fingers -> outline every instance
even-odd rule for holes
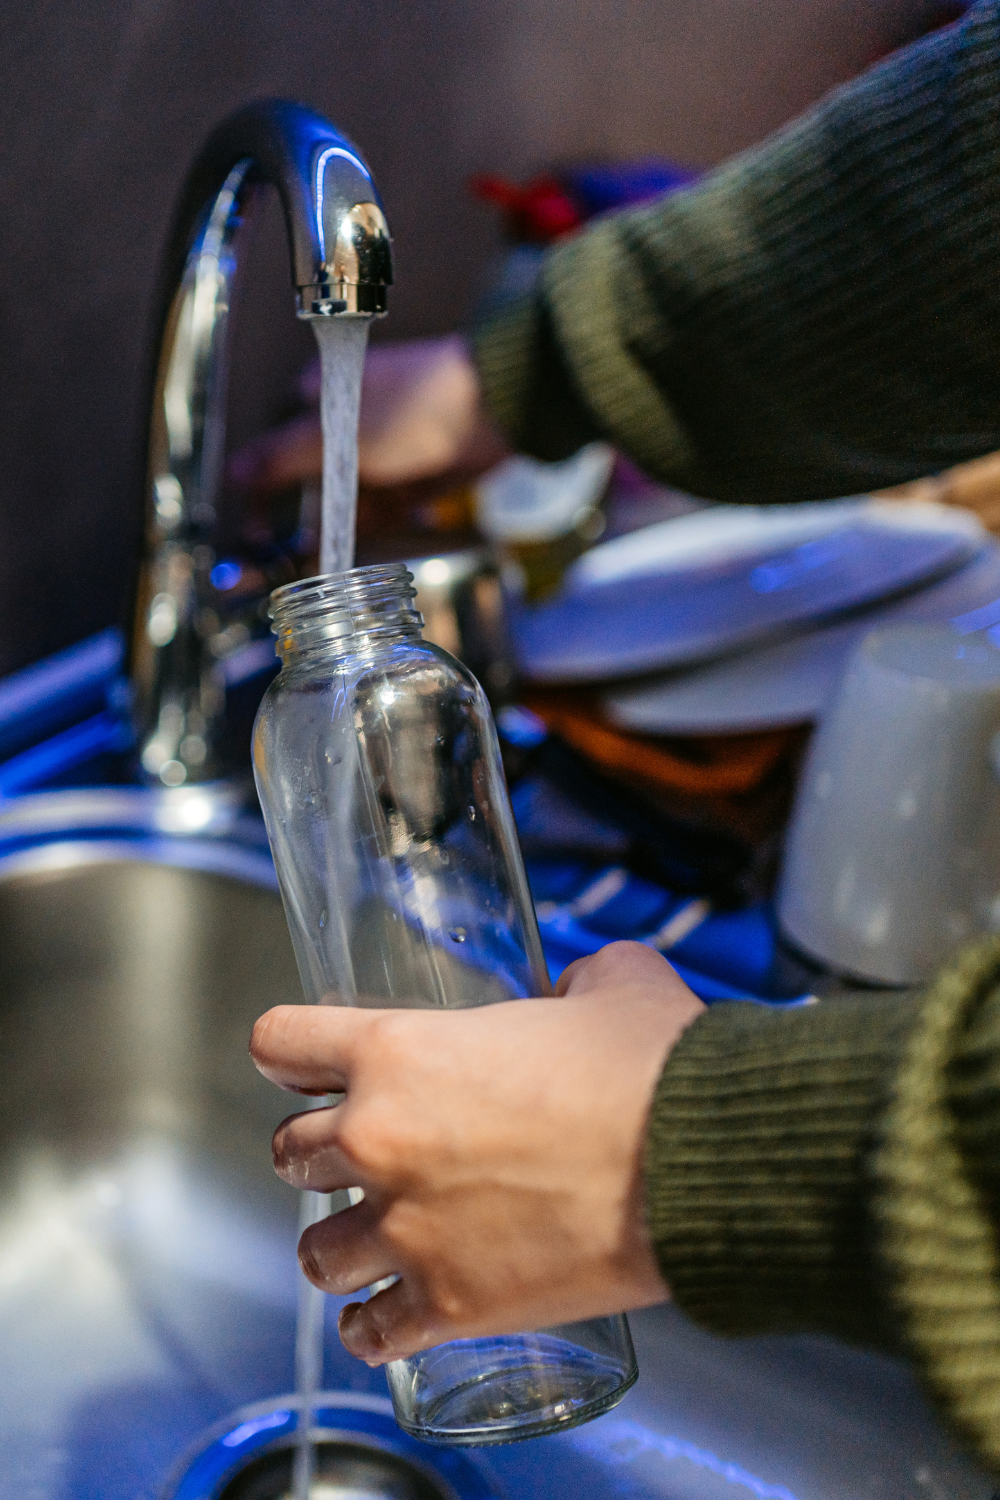
[[[351,1304],[341,1310],[338,1325],[341,1341],[349,1353],[374,1367],[397,1358],[404,1358],[417,1350],[444,1341],[438,1329],[431,1324],[405,1277],[361,1304]]]
[[[666,959],[653,948],[638,942],[620,941],[609,944],[594,954],[579,959],[568,966],[555,986],[556,996],[576,996],[611,986],[620,987],[628,984],[661,985],[672,991],[688,989]]]
[[[382,1243],[378,1231],[378,1212],[367,1199],[360,1204],[330,1216],[307,1229],[300,1238],[298,1250],[300,1264],[307,1279],[325,1292],[340,1296],[352,1294],[396,1272],[389,1249]]]
[[[325,1193],[360,1185],[358,1168],[341,1149],[337,1137],[337,1107],[316,1109],[287,1118],[277,1127],[272,1140],[272,1155],[276,1174],[295,1188]]]
[[[250,1054],[256,1066],[271,1082],[289,1090],[320,1095],[346,1091],[358,1047],[380,1013],[338,1006],[286,1005],[273,1008],[255,1022],[250,1043]]]

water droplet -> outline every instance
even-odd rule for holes
[[[328,916],[328,912],[325,907],[320,914],[318,924],[320,929],[324,928],[326,924]]]
[[[465,943],[467,936],[466,928],[461,927],[456,927],[449,930],[449,937],[456,943]]]
[[[474,805],[470,804],[468,810],[471,821],[475,821],[476,815],[476,809]]]

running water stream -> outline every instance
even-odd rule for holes
[[[339,316],[312,320],[319,348],[322,368],[321,413],[324,452],[320,544],[320,573],[340,573],[352,568],[354,561],[358,468],[358,423],[362,376],[370,322],[368,317]]]
[[[358,426],[362,376],[371,318],[337,316],[313,321],[322,367],[321,410],[324,455],[320,539],[320,573],[346,572],[354,563],[358,471]],[[315,1468],[315,1449],[311,1437],[316,1396],[322,1385],[323,1370],[325,1293],[312,1286],[300,1272],[295,1353],[296,1392],[300,1402],[293,1473],[293,1500],[309,1500]],[[331,1195],[306,1191],[301,1194],[299,1233],[330,1214],[332,1207]],[[329,1101],[317,1100],[314,1107],[321,1107]]]
[[[309,1500],[315,1465],[315,1450],[311,1435],[314,1424],[315,1399],[323,1380],[325,1294],[310,1283],[300,1271],[295,1352],[296,1393],[299,1399],[299,1410],[293,1472],[293,1500]],[[300,1196],[299,1236],[312,1224],[328,1216],[331,1210],[331,1195],[303,1191]]]

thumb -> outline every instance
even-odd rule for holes
[[[555,987],[555,995],[562,997],[576,997],[612,986],[619,988],[625,985],[675,985],[686,988],[674,969],[660,953],[645,944],[631,941],[620,941],[609,944],[596,953],[577,960],[564,971]]]

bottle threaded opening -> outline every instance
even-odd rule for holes
[[[410,604],[416,593],[411,572],[401,563],[357,567],[342,573],[322,575],[282,586],[271,594],[268,611],[281,658],[297,657],[306,651],[345,645],[353,638],[385,638],[399,634],[418,635],[424,619]]]

